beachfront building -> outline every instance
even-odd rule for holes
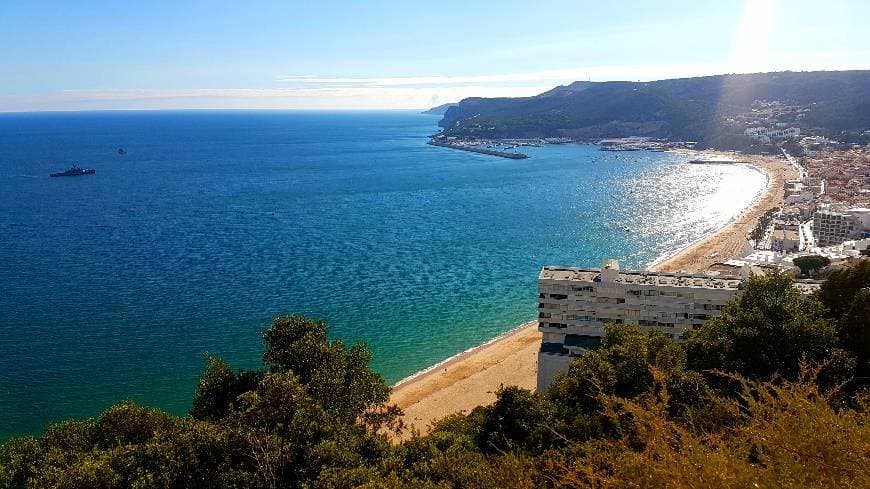
[[[773,129],[765,127],[751,127],[744,130],[744,135],[748,136],[757,141],[764,143],[770,143],[772,139],[786,139],[798,137],[800,134],[800,127],[790,127],[778,129]]]
[[[680,342],[685,332],[701,325],[705,320],[720,313],[721,308],[737,293],[741,278],[736,276],[698,275],[674,273],[620,270],[618,260],[605,260],[600,269],[544,267],[539,274],[539,330],[544,334],[538,358],[537,389],[542,392],[548,388],[557,374],[567,371],[568,364],[587,350],[597,347],[605,332],[605,326],[611,323],[625,323],[662,331],[672,340]]]
[[[817,246],[824,247],[836,245],[848,240],[863,237],[865,225],[870,225],[870,210],[862,208],[844,209],[828,205],[818,208],[813,216],[813,233]]]

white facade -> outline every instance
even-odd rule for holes
[[[790,252],[795,252],[801,250],[801,240],[797,230],[787,229],[778,229],[773,231],[771,242],[771,247],[773,251]]]
[[[789,193],[785,199],[785,204],[792,204],[805,203],[812,202],[814,198],[814,194],[808,190],[804,190],[802,191]]]
[[[737,292],[741,279],[737,277],[620,270],[618,260],[605,260],[601,269],[543,267],[539,277],[539,329],[543,334],[538,360],[537,386],[539,391],[547,390],[557,374],[566,371],[570,361],[598,345],[605,332],[605,326],[611,323],[625,323],[662,331],[674,341],[681,341],[685,332],[701,325],[708,318],[719,314],[721,309]]]
[[[862,207],[855,207],[847,210],[846,212],[852,216],[856,224],[856,230],[860,231],[862,235],[870,232],[870,208]]]
[[[798,137],[800,134],[800,127],[791,127],[780,129],[772,129],[764,127],[753,127],[745,129],[743,134],[763,143],[768,143],[773,139],[785,139]]]
[[[824,247],[839,244],[847,240],[860,236],[862,229],[862,220],[848,212],[841,212],[828,208],[821,208],[814,213],[813,220],[813,233],[817,246]]]

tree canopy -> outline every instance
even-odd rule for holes
[[[721,315],[708,320],[703,327],[686,334],[685,349],[689,364],[695,370],[717,369],[741,374],[753,378],[767,379],[776,374],[794,378],[798,373],[802,362],[820,362],[830,355],[837,346],[837,335],[832,321],[825,317],[823,305],[814,297],[805,295],[792,286],[793,280],[782,273],[748,279],[744,284],[740,295],[723,309]]]
[[[830,259],[826,257],[818,255],[809,255],[795,258],[793,261],[794,265],[798,267],[803,275],[810,275],[830,264]]]

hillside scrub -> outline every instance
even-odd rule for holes
[[[399,408],[388,405],[389,387],[369,366],[372,354],[362,343],[351,346],[329,338],[325,322],[296,316],[276,317],[266,333],[262,370],[235,370],[220,359],[209,358],[187,417],[125,402],[111,407],[96,418],[63,422],[48,427],[40,436],[13,438],[0,445],[0,488],[346,488],[350,487],[495,488],[571,487],[620,488],[870,487],[870,393],[865,376],[855,374],[866,368],[870,264],[832,273],[817,296],[805,296],[795,290],[789,277],[780,275],[752,278],[719,316],[691,333],[684,344],[674,344],[661,333],[627,325],[610,325],[600,348],[575,360],[548,392],[538,393],[510,386],[499,389],[495,403],[441,419],[426,436],[417,435],[402,443],[391,443],[388,432],[402,429]]]

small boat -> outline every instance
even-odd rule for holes
[[[117,152],[119,155],[123,155],[127,154],[126,150],[125,150],[122,148],[118,148]]]
[[[712,157],[703,157],[695,159],[689,161],[690,164],[733,164],[737,162],[731,158],[725,157],[720,157],[714,156]]]
[[[73,166],[64,171],[49,174],[51,178],[52,177],[77,176],[91,174],[95,174],[95,170],[90,168],[82,168],[75,165],[71,165]]]

